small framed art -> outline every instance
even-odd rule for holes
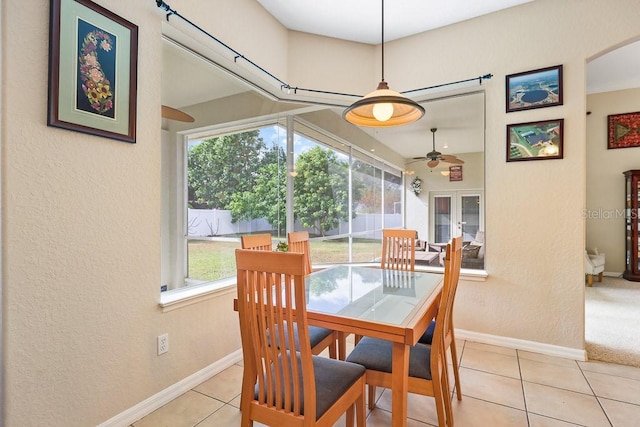
[[[551,120],[507,125],[506,136],[507,141],[506,154],[506,162],[533,160],[563,159],[563,119]]]
[[[506,77],[506,113],[523,110],[563,105],[562,65],[550,67],[508,75]]]
[[[48,125],[132,143],[136,142],[137,51],[138,27],[108,10],[88,0],[51,0],[50,19]]]
[[[450,182],[455,181],[462,181],[463,179],[463,173],[462,166],[460,165],[456,165],[454,166],[450,166],[449,169],[449,180]]]
[[[607,120],[608,124],[608,130],[607,149],[636,147],[640,147],[640,112],[635,112],[631,113],[609,115]]]

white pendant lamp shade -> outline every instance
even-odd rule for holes
[[[369,127],[389,127],[403,125],[411,123],[421,118],[425,112],[424,108],[412,100],[409,99],[397,92],[389,89],[386,82],[381,81],[377,89],[351,105],[343,113],[343,117],[349,122],[355,125]]]

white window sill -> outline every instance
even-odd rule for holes
[[[175,289],[161,293],[159,304],[163,312],[167,312],[194,304],[203,301],[231,293],[236,294],[236,278],[232,277],[225,280],[199,285],[189,286]]]

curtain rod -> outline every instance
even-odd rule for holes
[[[361,98],[361,95],[305,88],[290,85],[274,75],[245,56],[220,40],[170,7],[167,3],[162,0],[154,0],[158,8],[166,11],[166,20],[169,21],[170,16],[177,16],[234,54],[234,63],[239,59],[242,59],[261,72],[267,75],[279,83],[281,90],[285,90],[292,91],[295,95],[299,91],[305,91],[305,92]],[[473,78],[426,87],[405,91],[400,93],[405,94],[429,90],[478,80],[478,84],[482,86],[482,81],[492,78],[493,74],[485,74],[485,75]]]

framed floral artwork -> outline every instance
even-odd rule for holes
[[[50,15],[49,78],[48,125],[132,143],[136,142],[137,51],[138,37],[137,26],[89,0],[51,0]]]

